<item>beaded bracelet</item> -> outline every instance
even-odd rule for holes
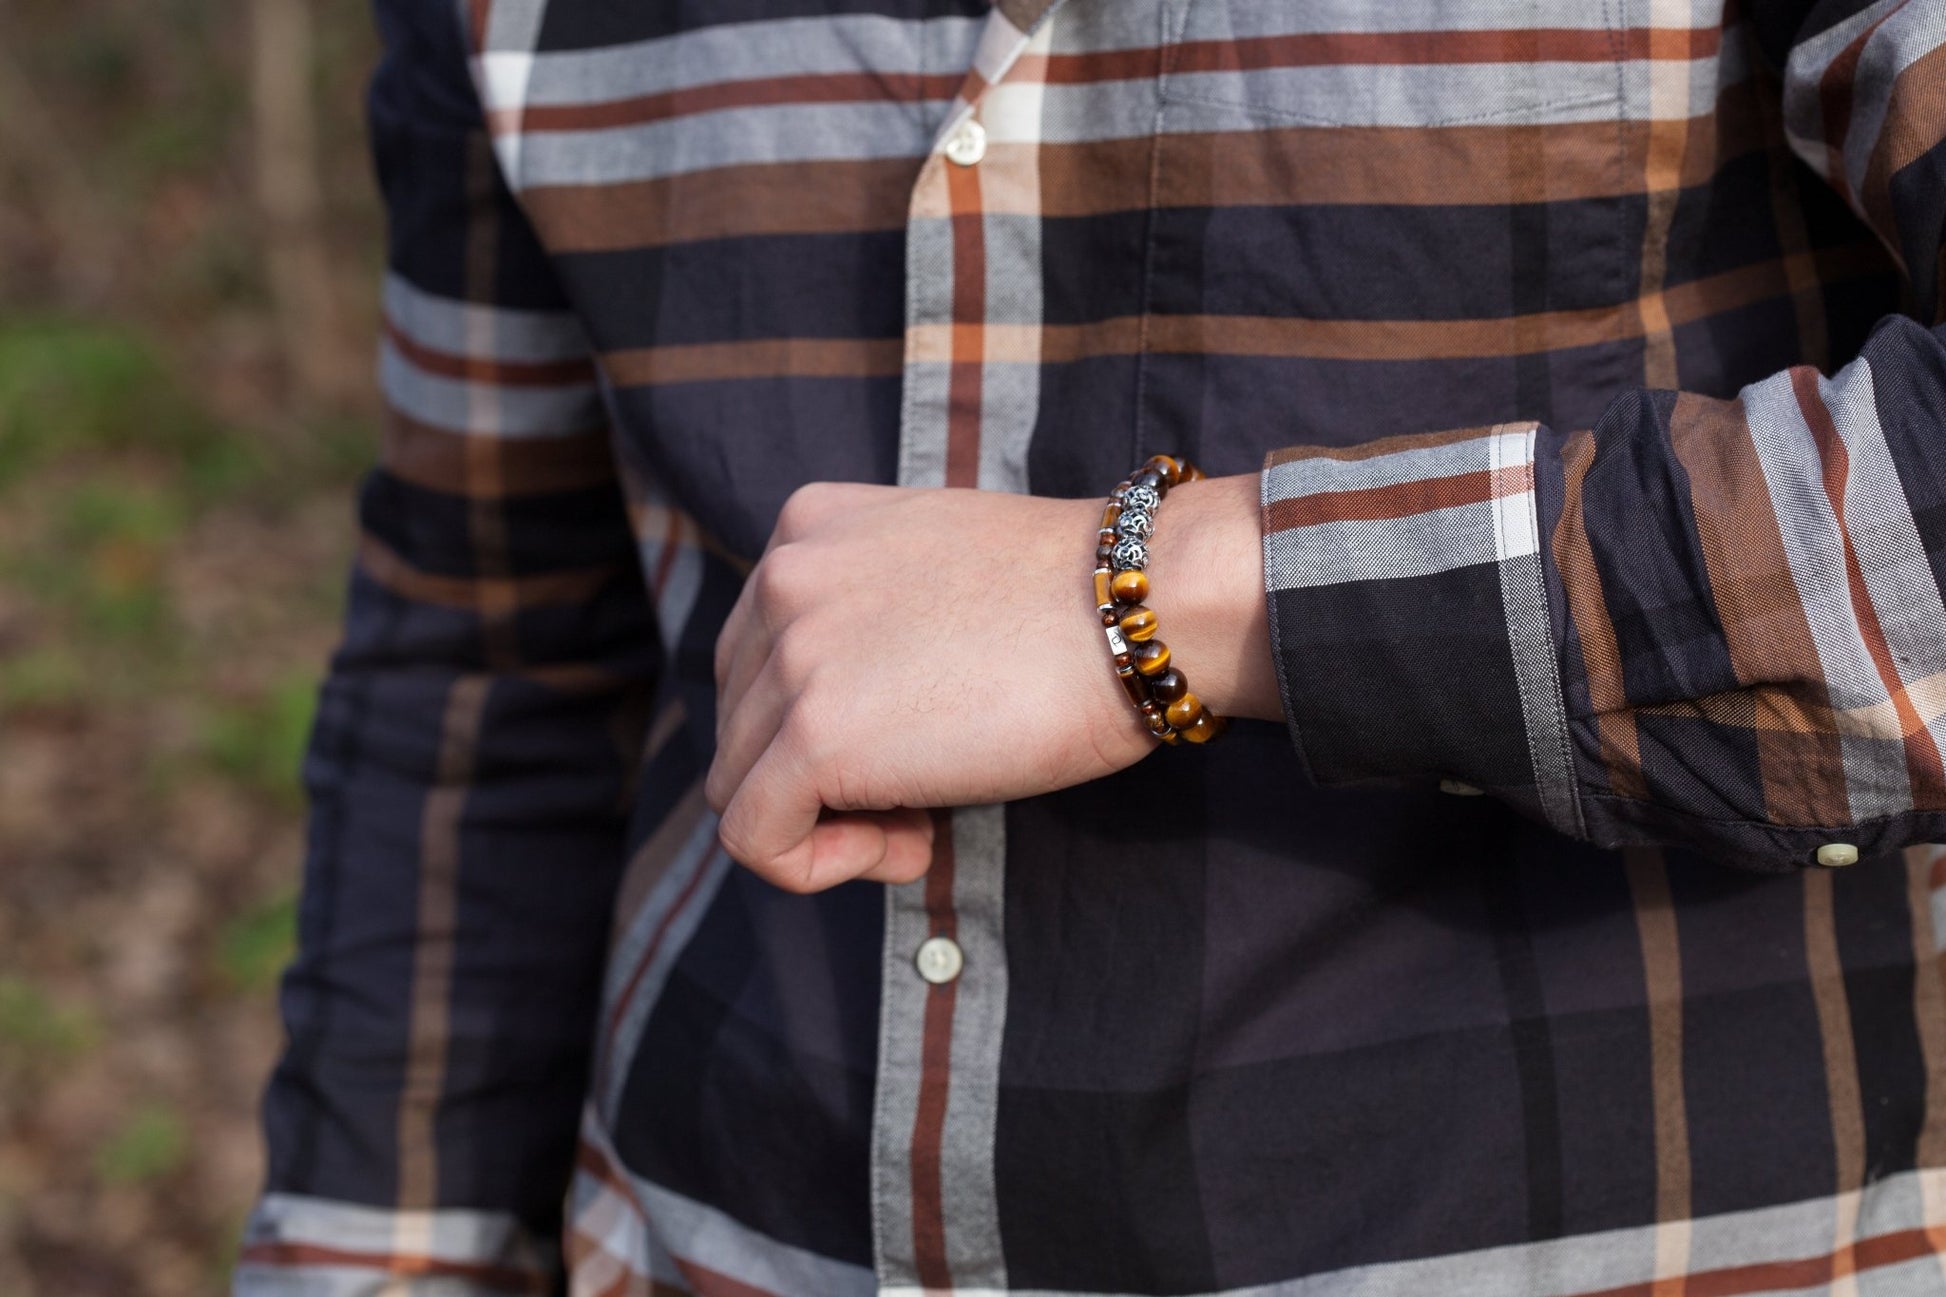
[[[1203,743],[1223,732],[1227,721],[1208,711],[1172,662],[1169,648],[1158,638],[1155,612],[1143,605],[1151,587],[1145,572],[1148,547],[1161,501],[1172,486],[1205,476],[1187,460],[1156,454],[1115,488],[1103,513],[1098,538],[1093,588],[1118,678],[1150,732],[1165,743]]]

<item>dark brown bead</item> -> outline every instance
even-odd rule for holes
[[[1112,544],[1099,544],[1095,556],[1098,565],[1105,566],[1111,562],[1113,548]]]
[[[1144,683],[1135,671],[1118,671],[1117,674],[1132,703],[1139,707],[1150,701]]]
[[[1115,574],[1112,579],[1111,587],[1114,600],[1119,603],[1132,605],[1141,603],[1149,594],[1149,580],[1142,571],[1131,569]]]
[[[1166,455],[1157,455],[1152,457],[1144,464],[1144,469],[1158,473],[1162,478],[1165,484],[1173,486],[1180,480],[1181,464],[1176,458]]]
[[[1149,688],[1152,696],[1165,703],[1172,703],[1184,696],[1188,691],[1187,681],[1181,672],[1173,668],[1167,668],[1149,680]]]
[[[1135,668],[1142,676],[1154,678],[1169,669],[1170,653],[1165,643],[1152,639],[1136,645],[1133,651]]]
[[[1206,476],[1201,470],[1185,461],[1180,478],[1180,482],[1191,482],[1201,480]]]
[[[1170,724],[1179,729],[1187,727],[1205,713],[1200,699],[1192,692],[1185,692],[1182,696],[1168,704],[1166,714]]]
[[[1157,620],[1153,611],[1142,605],[1135,605],[1122,610],[1120,625],[1123,634],[1132,641],[1140,642],[1152,639],[1157,631]]]
[[[1205,711],[1191,723],[1178,731],[1188,742],[1200,744],[1221,735],[1225,723],[1219,718]]]
[[[1152,734],[1159,736],[1171,729],[1161,708],[1152,701],[1143,704],[1141,708],[1142,717]]]
[[[1134,475],[1131,479],[1131,486],[1148,486],[1155,490],[1160,495],[1166,493],[1168,485],[1162,475],[1152,470],[1144,470]]]
[[[1119,621],[1120,613],[1119,608],[1112,604],[1098,606],[1097,611],[1104,627],[1116,626]]]

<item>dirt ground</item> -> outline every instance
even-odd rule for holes
[[[0,357],[0,1297],[186,1297],[223,1290],[239,1227],[261,1180],[256,1098],[278,1046],[274,985],[289,952],[303,827],[296,768],[341,605],[356,479],[371,451],[376,412],[370,377],[380,239],[361,131],[360,94],[375,54],[365,7],[310,7],[304,0],[0,1]]]

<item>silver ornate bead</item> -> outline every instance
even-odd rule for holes
[[[1142,540],[1127,536],[1113,547],[1111,554],[1112,564],[1116,571],[1145,568],[1148,557],[1146,546]]]
[[[1140,509],[1125,509],[1117,521],[1117,528],[1123,536],[1146,540],[1152,535],[1154,522],[1152,512]]]
[[[1153,514],[1159,507],[1161,500],[1159,493],[1153,488],[1145,485],[1138,485],[1130,488],[1124,495],[1122,501],[1124,512],[1137,511]]]

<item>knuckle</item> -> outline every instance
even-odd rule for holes
[[[759,564],[752,574],[751,579],[758,605],[769,622],[796,611],[804,602],[807,590],[812,589],[814,573],[810,569],[814,561],[798,544],[786,543],[772,550]]]
[[[787,497],[779,511],[776,529],[782,538],[787,540],[802,533],[815,525],[825,512],[824,507],[830,494],[830,483],[812,482],[798,486]]]

